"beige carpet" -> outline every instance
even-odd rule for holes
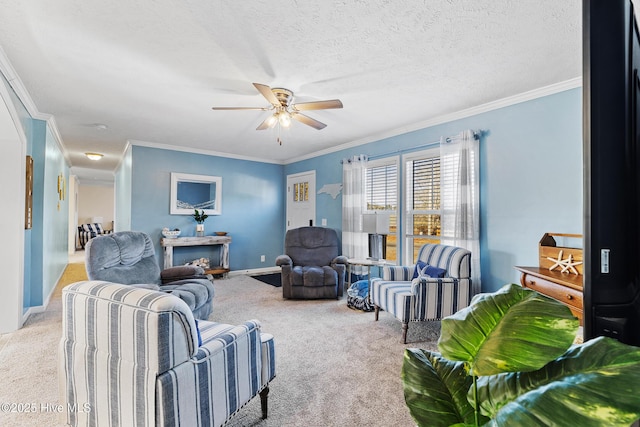
[[[401,344],[401,324],[385,312],[378,323],[373,321],[373,314],[352,310],[346,307],[346,300],[302,301],[283,300],[281,290],[246,276],[235,276],[228,279],[215,281],[214,310],[210,320],[235,324],[250,319],[260,319],[264,331],[275,335],[277,376],[271,383],[269,401],[269,418],[262,421],[259,398],[254,399],[229,422],[230,426],[388,426],[400,427],[415,425],[404,403],[400,372],[405,347],[418,347],[434,349],[439,332],[440,322],[410,325],[407,345]],[[34,413],[0,412],[0,426],[61,426],[55,405],[59,405],[56,356],[60,325],[60,290],[63,285],[85,278],[83,264],[70,264],[46,312],[31,316],[24,328],[12,334],[3,335],[0,340],[0,403],[26,404]]]
[[[0,426],[53,426],[60,425],[57,411],[59,406],[57,371],[57,346],[60,338],[61,318],[61,289],[68,284],[87,279],[84,263],[74,263],[67,266],[51,298],[49,305],[45,311],[30,316],[22,329],[10,334],[3,334],[0,343],[0,420]]]

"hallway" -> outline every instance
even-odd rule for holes
[[[78,250],[76,250],[74,254],[69,254],[68,261],[69,264],[76,263],[84,263],[85,259],[85,251],[82,249]]]

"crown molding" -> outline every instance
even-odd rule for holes
[[[113,171],[114,171],[114,175],[118,173],[124,162],[128,151],[131,149],[131,145],[130,141],[126,141],[124,148],[118,162]]]
[[[71,162],[68,151],[63,143],[62,136],[60,135],[58,127],[54,116],[49,114],[40,113],[41,118],[38,119],[46,121],[49,128],[60,150],[67,162],[67,164],[70,168]]]
[[[340,151],[373,142],[442,124],[488,112],[577,88],[582,87],[582,76],[539,88],[463,110],[418,122],[408,126],[401,127],[385,132],[380,133],[301,156],[280,161],[267,161],[263,159],[246,156],[234,155],[210,150],[196,149],[137,140],[128,140],[127,144],[170,150],[222,157],[259,162],[285,165]]]
[[[263,163],[268,163],[282,165],[286,164],[283,161],[269,160],[248,156],[229,154],[230,153],[219,152],[211,150],[199,149],[151,142],[138,140],[128,140],[127,143],[133,146],[139,146],[169,150],[184,152],[207,155],[243,160],[252,161]]]
[[[1,46],[0,47],[0,71],[5,77],[16,94],[32,118],[36,118],[46,120],[41,117],[41,113],[37,109],[20,78],[13,67]]]
[[[0,45],[0,71],[5,77],[31,117],[37,119],[49,122],[53,116],[40,112],[28,92],[25,86],[15,70],[3,49]],[[55,121],[52,122],[55,126]],[[56,134],[59,134],[56,129]]]
[[[31,118],[47,122],[48,127],[51,131],[60,150],[67,163],[67,167],[71,165],[69,154],[63,143],[57,124],[53,115],[42,113],[38,110],[27,90],[25,86],[13,67],[2,47],[0,45],[0,71],[7,80],[12,89],[31,117]]]
[[[380,133],[301,156],[280,161],[266,161],[262,159],[249,156],[237,155],[210,150],[190,148],[138,140],[128,140],[122,158],[131,145],[207,155],[281,165],[285,165],[336,152],[407,133],[476,115],[580,87],[582,86],[582,77],[575,78],[483,104],[456,112],[443,115]],[[46,121],[68,165],[71,164],[68,152],[65,148],[54,117],[51,115],[39,112],[36,106],[1,46],[0,47],[0,70],[32,118]]]
[[[336,152],[392,137],[473,116],[547,96],[577,88],[582,87],[582,77],[577,77],[572,79],[539,88],[512,96],[493,101],[453,113],[443,115],[415,123],[411,125],[397,128],[392,130],[380,133],[312,153],[306,155],[285,160],[283,164],[289,164]]]

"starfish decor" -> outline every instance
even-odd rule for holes
[[[547,257],[548,260],[555,263],[548,269],[552,271],[557,267],[561,267],[561,273],[565,273],[572,272],[577,275],[579,274],[575,266],[582,264],[582,262],[574,261],[571,253],[567,259],[563,259],[563,250],[560,250],[557,258]]]

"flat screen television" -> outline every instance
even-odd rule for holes
[[[609,336],[631,345],[640,346],[640,111],[640,77],[638,73],[640,62],[640,46],[638,28],[631,0],[583,0],[583,110],[584,178],[584,340],[600,336]]]

